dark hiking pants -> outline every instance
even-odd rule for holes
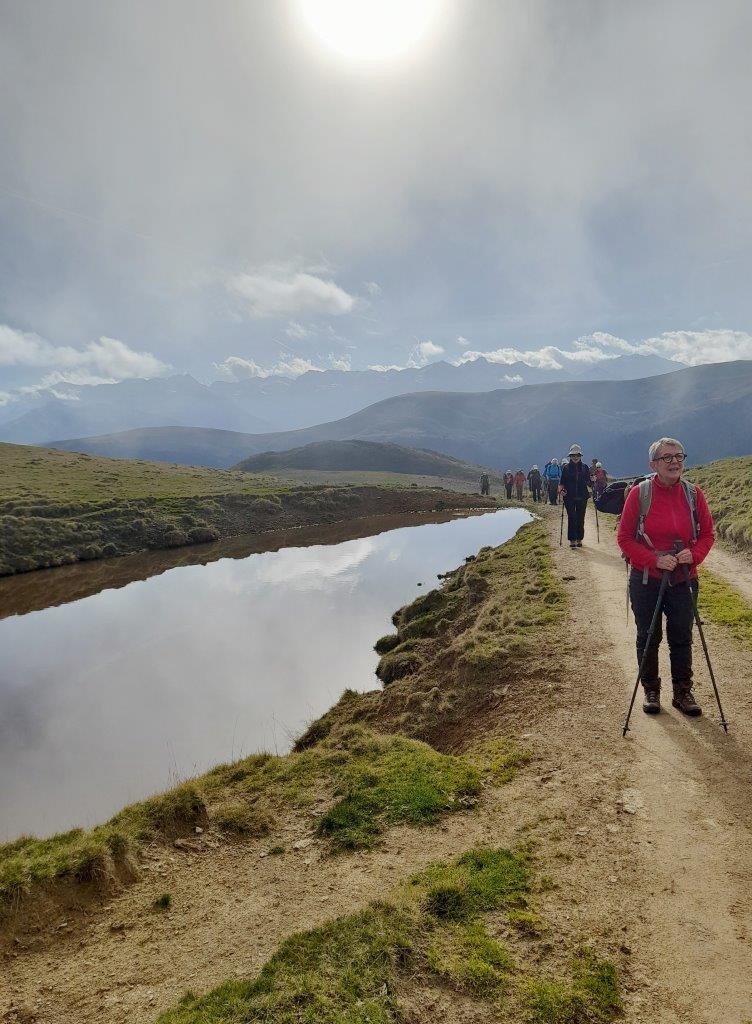
[[[549,501],[551,505],[557,505],[558,501],[558,483],[554,481],[549,481],[547,487],[548,485],[548,493]]]
[[[567,536],[569,541],[581,541],[584,537],[584,527],[587,498],[577,499],[573,499],[568,496],[563,499],[567,513]]]
[[[642,682],[645,689],[656,689],[659,685],[659,648],[662,638],[662,621],[665,614],[666,632],[669,648],[672,685],[691,684],[692,676],[692,634],[694,618],[693,595],[697,593],[698,581],[694,578],[688,586],[684,581],[667,587],[664,593],[662,611],[657,620],[642,675]],[[644,652],[650,625],[655,608],[661,581],[650,577],[644,585],[642,572],[632,570],[629,579],[630,600],[637,627],[636,647],[638,667]]]
[[[535,502],[541,502],[541,484],[535,485],[534,483],[531,487],[533,500]]]
[[[507,500],[512,498],[512,488],[513,486],[510,482],[509,484],[505,484],[506,496]]]
[[[521,501],[522,499],[523,501],[523,485],[516,485],[516,489],[517,499]]]

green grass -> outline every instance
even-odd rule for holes
[[[373,902],[360,912],[337,919],[320,928],[294,935],[284,942],[255,978],[229,981],[203,996],[188,993],[176,1007],[160,1016],[158,1024],[242,1024],[253,1020],[272,1024],[396,1024],[404,1019],[400,1006],[401,987],[418,977],[466,994],[493,1020],[508,1009],[514,1015],[503,1020],[524,1020],[530,1024],[605,1024],[613,1020],[621,1007],[614,967],[587,951],[577,954],[566,977],[540,975],[518,963],[512,950],[489,934],[486,917],[527,903],[530,893],[529,867],[523,858],[505,849],[472,849],[453,863],[433,865],[399,885],[385,900]],[[438,911],[437,892],[459,892],[463,910],[461,918]]]
[[[716,524],[718,535],[733,546],[752,552],[752,503],[749,498],[752,493],[752,456],[721,460],[687,470],[686,477],[701,487],[707,499]]]
[[[609,1024],[621,1010],[621,1002],[615,968],[609,963],[599,958],[591,951],[584,950],[573,960],[571,981],[545,979],[535,980],[529,983],[523,1000],[525,1024]]]
[[[39,884],[56,879],[105,883],[123,866],[131,864],[145,845],[191,830],[199,821],[227,835],[258,837],[269,833],[281,809],[307,806],[317,794],[330,794],[334,805],[319,819],[318,830],[334,851],[372,846],[383,831],[394,824],[424,825],[436,822],[443,814],[467,808],[463,801],[480,791],[480,771],[466,760],[438,753],[425,744],[397,736],[379,736],[358,727],[350,727],[314,749],[278,757],[257,755],[218,768],[165,794],[128,807],[105,824],[86,831],[78,829],[46,839],[26,837],[0,847],[0,903],[33,892]]]
[[[41,499],[61,503],[79,503],[146,498],[180,498],[227,493],[256,494],[287,489],[271,481],[268,474],[257,475],[240,472],[135,460],[112,459],[40,447],[0,443],[0,503]]]
[[[702,618],[707,618],[724,629],[737,643],[752,650],[752,606],[729,584],[719,576],[703,566],[699,570],[700,581],[698,607]]]
[[[148,843],[185,832],[204,819],[206,807],[199,789],[194,784],[184,784],[164,794],[125,808],[105,824],[89,830],[76,829],[45,839],[23,837],[11,843],[0,846],[0,904],[32,891],[40,884],[56,879],[66,878],[82,883],[106,883],[127,860],[129,856]]]
[[[337,850],[371,846],[384,829],[393,824],[421,825],[434,823],[449,810],[462,809],[462,799],[475,797],[480,790],[480,773],[464,759],[440,754],[426,745],[393,736],[387,741],[372,739],[369,749],[344,767],[338,802],[319,819],[319,833],[328,837]]]

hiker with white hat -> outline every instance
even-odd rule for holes
[[[563,466],[559,486],[567,513],[568,527],[567,534],[571,548],[581,547],[584,536],[584,525],[586,508],[591,486],[590,467],[583,463],[581,445],[571,444],[568,454],[568,462]]]

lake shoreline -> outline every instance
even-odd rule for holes
[[[439,488],[326,487],[318,486],[267,491],[263,494],[231,493],[198,496],[127,500],[120,499],[66,504],[40,499],[33,504],[5,503],[0,512],[0,578],[41,570],[151,551],[162,551],[206,545],[237,537],[332,524],[373,516],[500,507],[496,499]]]

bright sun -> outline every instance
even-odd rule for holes
[[[442,4],[440,0],[298,0],[301,13],[308,26],[323,42],[342,55],[353,60],[375,61],[386,60],[403,55],[417,44],[433,25]]]

